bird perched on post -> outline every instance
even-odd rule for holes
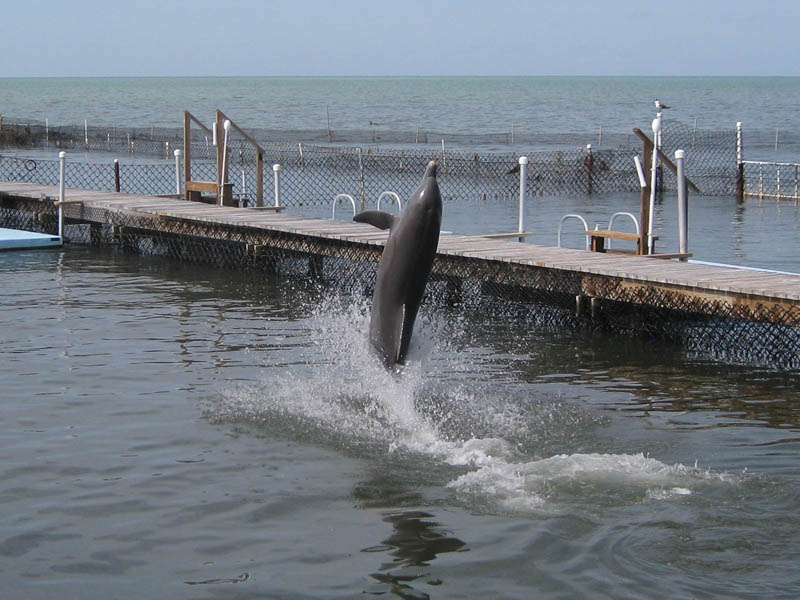
[[[656,98],[654,101],[654,104],[658,112],[662,111],[661,110],[670,108],[669,106],[664,104],[660,102],[660,100]]]

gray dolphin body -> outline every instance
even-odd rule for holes
[[[427,166],[422,182],[407,204],[401,215],[396,216],[380,211],[364,211],[354,217],[354,221],[368,223],[382,229],[390,229],[390,233],[379,265],[370,322],[370,339],[387,367],[404,363],[408,351],[413,328],[438,244],[441,223],[442,203],[436,177],[437,164],[432,160]]]

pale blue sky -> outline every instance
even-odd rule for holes
[[[472,0],[323,1],[247,0],[72,0],[68,1],[11,0],[3,7],[3,46],[0,76],[362,75],[800,75],[800,45],[796,28],[800,22],[800,0],[679,0],[658,2],[611,0],[494,0],[483,2]]]

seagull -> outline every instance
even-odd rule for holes
[[[654,104],[657,110],[659,111],[670,108],[668,105],[661,103],[659,99],[656,98],[654,101]]]

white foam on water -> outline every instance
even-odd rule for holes
[[[345,306],[329,300],[310,321],[308,358],[295,369],[270,369],[267,364],[260,384],[228,391],[213,411],[218,419],[275,425],[282,432],[317,442],[321,441],[345,448],[368,448],[370,456],[375,452],[412,454],[455,471],[446,486],[466,503],[484,510],[525,513],[577,502],[604,504],[671,500],[691,496],[698,486],[710,480],[724,481],[725,476],[708,473],[694,467],[666,464],[642,454],[572,453],[532,459],[530,449],[541,436],[552,435],[552,430],[595,426],[597,421],[558,403],[508,399],[508,386],[498,387],[491,376],[480,375],[462,354],[447,350],[450,334],[443,333],[443,323],[430,319],[418,324],[407,365],[394,372],[385,370],[368,343],[369,313],[365,302]]]

